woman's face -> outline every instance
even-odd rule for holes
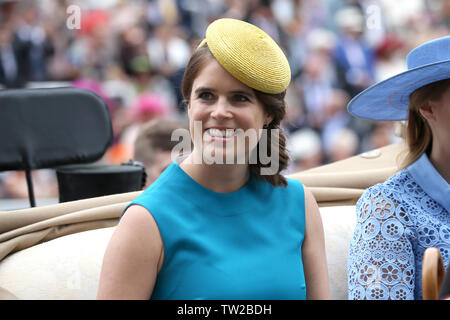
[[[448,86],[439,100],[431,102],[431,107],[432,105],[434,115],[433,117],[433,121],[429,121],[433,134],[433,144],[438,143],[440,147],[445,147],[447,152],[450,152],[448,145],[450,140],[450,86]]]
[[[242,158],[248,163],[248,154],[256,145],[260,136],[260,129],[273,119],[264,112],[262,103],[257,99],[253,90],[232,76],[215,60],[215,59],[209,58],[193,82],[188,107],[188,111],[191,135],[193,135],[194,153],[202,153],[203,159],[211,164],[213,158],[227,164],[242,163]],[[243,138],[247,136],[245,144]]]

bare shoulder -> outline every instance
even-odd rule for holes
[[[132,205],[126,210],[117,226],[115,234],[121,238],[126,238],[127,241],[136,242],[140,243],[137,249],[141,247],[141,245],[148,248],[148,244],[151,244],[151,249],[156,249],[162,246],[162,242],[160,233],[157,224],[152,215],[147,209],[139,205]]]
[[[310,189],[305,186],[304,185],[305,205],[305,213],[306,235],[317,234],[316,232],[322,233],[323,229],[321,217],[318,204],[313,194]]]
[[[307,186],[303,185],[304,193],[305,197],[305,201],[310,200],[308,201],[314,200],[314,202],[316,201],[314,196],[310,189]]]
[[[97,298],[102,299],[147,299],[151,295],[157,274],[161,266],[163,255],[163,246],[160,234],[156,222],[150,212],[142,206],[134,205],[128,208],[122,217],[113,234],[107,247],[104,255]]]
[[[307,216],[320,214],[319,213],[319,208],[316,200],[313,193],[311,191],[308,187],[304,186],[303,185],[304,190],[305,204],[305,213]]]
[[[130,205],[124,213],[117,227],[129,228],[127,227],[146,228],[151,227],[157,229],[157,225],[151,213],[147,209],[142,206],[138,205]]]

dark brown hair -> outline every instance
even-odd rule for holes
[[[284,176],[279,173],[288,167],[289,157],[286,148],[286,138],[282,132],[280,125],[281,121],[284,118],[286,110],[285,99],[286,90],[278,94],[269,94],[253,89],[257,98],[263,106],[265,112],[269,115],[273,116],[273,120],[269,125],[264,127],[265,131],[262,132],[267,132],[267,139],[269,148],[268,152],[278,149],[279,157],[279,164],[277,173],[273,175],[260,175],[260,169],[264,167],[270,167],[270,163],[266,165],[261,164],[258,158],[257,164],[249,164],[250,171],[258,178],[266,181],[275,186],[287,186],[287,182]],[[196,50],[191,57],[186,67],[182,82],[182,92],[185,104],[189,103],[193,82],[208,60],[214,58],[206,44]],[[271,129],[279,129],[274,131],[279,136],[273,142],[271,138]],[[253,151],[254,152],[259,151],[259,142]]]
[[[430,101],[434,101],[439,100],[445,91],[450,85],[450,79],[445,79],[440,81],[434,82],[424,86],[414,91],[409,98],[409,108],[408,123],[406,128],[405,137],[408,148],[408,151],[403,162],[401,167],[405,168],[414,162],[425,152],[428,154],[431,152],[432,142],[432,131],[427,121],[420,113],[419,108]]]

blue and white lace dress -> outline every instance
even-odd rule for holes
[[[399,172],[384,182],[368,188],[356,204],[357,222],[350,244],[348,267],[348,279],[349,299],[422,299],[422,263],[424,251],[429,247],[436,247],[440,249],[446,269],[449,263],[450,245],[450,186],[438,173],[424,153],[418,160],[405,169]]]

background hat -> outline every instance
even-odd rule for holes
[[[266,93],[275,94],[283,92],[289,85],[291,78],[290,68],[286,57],[281,49],[272,38],[259,28],[249,23],[239,20],[226,18],[216,20],[209,25],[206,31],[206,42],[213,55],[220,64],[232,75],[237,79],[248,86],[255,89]],[[204,44],[203,40],[200,46]]]
[[[71,83],[71,86],[78,88],[89,90],[95,93],[101,97],[104,100],[108,107],[110,112],[114,111],[116,105],[114,101],[109,96],[104,89],[102,83],[96,80],[87,78],[79,78]]]
[[[318,153],[322,153],[322,143],[319,135],[314,130],[307,128],[298,130],[291,135],[288,140],[288,149],[294,161],[295,160],[303,160],[307,158],[311,157]]]
[[[374,85],[368,88],[353,98],[348,105],[348,111],[356,117],[373,120],[387,121],[406,120],[408,116],[409,96],[417,89],[431,83],[450,78],[450,35],[427,42],[412,50],[407,57],[407,64],[408,70]]]
[[[163,116],[167,114],[169,110],[169,107],[161,96],[151,93],[143,93],[137,97],[136,102],[131,106],[134,112],[134,116],[138,117],[145,113],[152,113],[156,116]]]
[[[346,30],[357,32],[364,32],[364,18],[363,14],[360,9],[353,6],[348,6],[338,11],[335,17],[335,20],[339,28]]]

